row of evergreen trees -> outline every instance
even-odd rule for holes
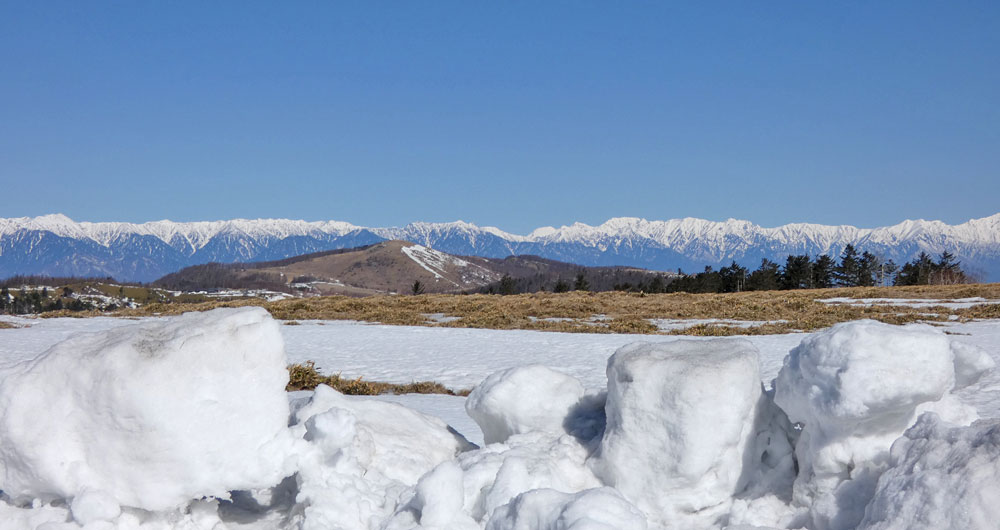
[[[651,293],[685,292],[698,293],[801,289],[862,286],[916,285],[969,283],[971,279],[962,269],[952,253],[944,251],[937,260],[923,252],[916,258],[900,267],[892,260],[883,260],[868,251],[859,253],[854,246],[848,245],[837,260],[828,255],[820,255],[813,258],[808,255],[791,255],[786,258],[784,266],[765,258],[757,269],[752,271],[734,262],[718,270],[708,267],[702,272],[672,278],[647,271],[637,276],[634,271],[605,269],[582,270],[569,280],[559,277],[513,278],[507,274],[499,281],[484,288],[479,292],[505,295],[544,290],[553,292],[610,290]],[[598,275],[600,280],[596,286],[587,272]]]
[[[916,258],[900,267],[891,260],[883,260],[867,251],[859,254],[852,245],[848,245],[841,254],[839,262],[827,255],[820,255],[813,259],[807,255],[792,255],[787,257],[783,267],[765,258],[757,270],[751,271],[735,262],[716,271],[709,267],[699,273],[680,277],[667,284],[659,291],[645,292],[737,292],[742,291],[867,286],[945,284],[967,283],[971,280],[961,268],[954,255],[946,251],[936,261],[923,252]]]
[[[30,314],[65,309],[76,311],[93,309],[93,305],[80,299],[70,297],[72,290],[67,287],[63,291],[63,296],[50,297],[48,288],[44,287],[40,290],[32,290],[22,289],[13,295],[7,286],[3,286],[0,290],[0,314]]]

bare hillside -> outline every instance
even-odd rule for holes
[[[365,247],[306,255],[279,261],[248,264],[210,264],[190,267],[157,280],[157,285],[173,289],[194,290],[255,287],[323,295],[340,294],[355,296],[392,293],[411,294],[416,281],[428,293],[445,293],[475,290],[498,280],[503,275],[486,266],[409,242],[387,241]]]

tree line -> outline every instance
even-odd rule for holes
[[[632,290],[643,290],[647,292],[655,292],[648,289],[649,285],[660,289],[669,283],[672,275],[668,273],[625,267],[594,267],[590,268],[578,267],[574,269],[538,273],[521,277],[505,273],[501,279],[478,290],[481,294],[498,294],[505,295],[540,292],[544,291],[558,293],[573,291],[591,291],[595,292],[617,290],[625,291]]]
[[[6,284],[0,287],[0,314],[32,314],[65,309],[75,311],[94,309],[93,304],[76,298],[72,298],[73,290],[68,287],[64,287],[61,292],[61,296],[50,297],[48,286],[41,289],[28,290],[23,288],[13,293]]]
[[[688,292],[693,293],[728,292],[870,286],[947,284],[970,283],[971,279],[962,269],[952,253],[945,251],[935,260],[925,252],[900,267],[890,259],[884,260],[867,251],[859,253],[853,245],[847,245],[837,261],[827,255],[820,255],[814,258],[804,254],[788,256],[783,266],[765,258],[757,269],[752,271],[734,262],[716,271],[708,265],[703,272],[678,278],[668,284],[660,291],[645,291],[650,292]]]

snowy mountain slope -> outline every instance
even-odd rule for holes
[[[63,274],[112,275],[119,279],[149,281],[186,266],[209,262],[243,262],[279,259],[300,254],[370,244],[389,239],[401,239],[452,254],[491,257],[528,254],[586,265],[627,265],[666,270],[699,270],[706,265],[719,266],[734,261],[755,268],[763,257],[781,262],[787,254],[839,254],[848,243],[901,264],[922,251],[937,254],[945,250],[955,253],[967,268],[988,280],[1000,280],[1000,214],[952,226],[939,221],[908,220],[889,227],[863,228],[799,223],[770,228],[735,219],[719,222],[691,218],[657,221],[634,218],[613,218],[596,227],[581,223],[558,227],[542,227],[524,236],[460,221],[448,223],[416,223],[394,228],[366,228],[339,221],[311,222],[281,219],[235,220],[184,223],[161,221],[145,223],[75,222],[60,213],[32,218],[0,218],[0,278],[16,274]]]

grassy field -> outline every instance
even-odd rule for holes
[[[587,292],[545,293],[506,296],[492,295],[433,295],[354,298],[338,296],[295,299],[272,302],[257,300],[214,301],[201,303],[152,303],[138,309],[116,311],[119,316],[164,315],[222,307],[261,305],[288,324],[307,319],[369,321],[385,324],[602,333],[659,333],[649,319],[717,319],[764,322],[750,327],[705,324],[670,332],[675,334],[698,335],[767,334],[824,328],[839,322],[867,318],[897,324],[919,321],[967,320],[985,318],[1000,318],[1000,305],[982,305],[961,309],[875,305],[868,307],[817,302],[825,298],[914,298],[946,301],[974,297],[1000,301],[1000,284],[974,284],[968,285],[773,291],[718,294],[652,294],[614,292],[592,293]],[[428,314],[459,318],[449,322],[437,322]],[[55,313],[50,316],[87,316],[82,314]]]

